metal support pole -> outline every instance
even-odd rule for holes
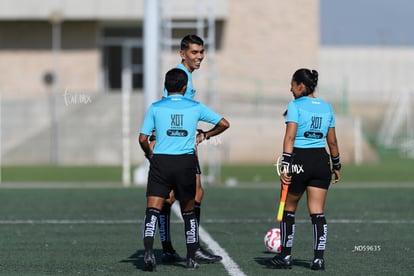
[[[131,57],[131,53],[132,49],[129,44],[122,47],[122,111],[122,152],[123,150],[122,159],[122,177],[123,185],[127,187],[131,186],[131,173],[130,140],[130,98],[132,90],[132,80]]]
[[[60,63],[61,41],[61,26],[63,19],[62,14],[58,11],[54,11],[50,16],[49,20],[52,25],[52,45],[53,67],[53,89],[51,99],[51,147],[50,151],[52,164],[57,165],[59,162],[59,133],[58,122],[57,101],[57,97],[59,92],[60,86]]]
[[[159,0],[145,0],[144,27],[143,35],[144,33],[144,83],[145,109],[146,109],[155,101],[160,98],[161,92],[159,82],[160,84],[160,76],[159,72],[160,64],[160,17]]]
[[[2,182],[2,96],[0,93],[0,185]]]

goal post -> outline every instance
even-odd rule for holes
[[[414,151],[411,146],[414,144],[414,131],[412,125],[413,120],[411,108],[413,104],[413,99],[412,95],[414,91],[408,89],[404,89],[397,93],[393,94],[391,101],[385,113],[383,122],[379,131],[378,140],[379,145],[386,149],[398,149],[403,154],[412,158],[414,158]]]

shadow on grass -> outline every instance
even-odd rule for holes
[[[138,270],[144,270],[144,258],[145,250],[137,250],[137,251],[127,258],[120,261],[122,263],[130,263],[135,266]],[[154,253],[156,260],[156,262],[157,266],[162,265],[174,266],[181,267],[185,268],[185,263],[163,263],[161,259],[163,251],[160,249],[154,249]]]
[[[265,266],[265,267],[271,269],[275,269],[269,265],[269,261],[275,256],[275,253],[271,253],[266,251],[262,253],[270,254],[269,255],[269,257],[256,257],[255,256],[254,261],[260,265]],[[305,268],[310,268],[310,260],[296,259],[294,258],[292,262],[292,266],[304,267]]]

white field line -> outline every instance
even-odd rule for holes
[[[64,225],[67,224],[107,224],[111,225],[120,224],[137,224],[142,223],[142,221],[136,220],[116,220],[94,219],[37,219],[39,220],[31,219],[19,219],[17,220],[0,220],[0,225],[4,225],[11,224],[9,225],[23,224],[34,225],[51,224],[49,225],[58,224]]]
[[[0,220],[0,225],[16,225],[20,224],[33,225],[51,225],[55,224],[59,225],[72,224],[76,225],[79,224],[91,225],[98,224],[106,224],[110,225],[123,224],[141,224],[144,222],[141,220],[135,220],[131,219],[119,220],[95,219],[18,219],[14,220]],[[414,220],[373,220],[351,219],[328,219],[328,224],[398,224],[414,224]],[[262,223],[277,222],[273,219],[239,219],[203,219],[203,224],[255,224]],[[309,223],[310,219],[309,220],[303,219],[297,219],[294,223]],[[182,223],[182,220],[171,220],[171,223]]]
[[[199,226],[199,236],[201,240],[209,246],[209,247],[213,252],[215,254],[222,256],[222,265],[223,263],[225,269],[228,271],[229,275],[236,276],[245,276],[244,272],[240,269],[238,265],[231,258],[224,248],[221,247],[210,235],[202,226]],[[174,204],[172,207],[173,212],[175,213],[177,217],[182,218],[180,208],[177,206],[180,204]]]
[[[327,223],[338,224],[396,224],[414,224],[414,220],[374,220],[352,219],[331,219],[327,218]],[[279,223],[274,219],[220,219],[203,219],[203,223],[226,224],[253,224],[269,222]],[[296,219],[294,223],[309,223],[311,219]]]

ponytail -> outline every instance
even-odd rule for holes
[[[303,96],[308,96],[308,95],[313,93],[315,89],[318,84],[318,72],[315,70],[311,70],[303,68],[302,69],[298,69],[294,74],[292,79],[298,83],[302,83],[306,86],[306,90],[303,94]]]

